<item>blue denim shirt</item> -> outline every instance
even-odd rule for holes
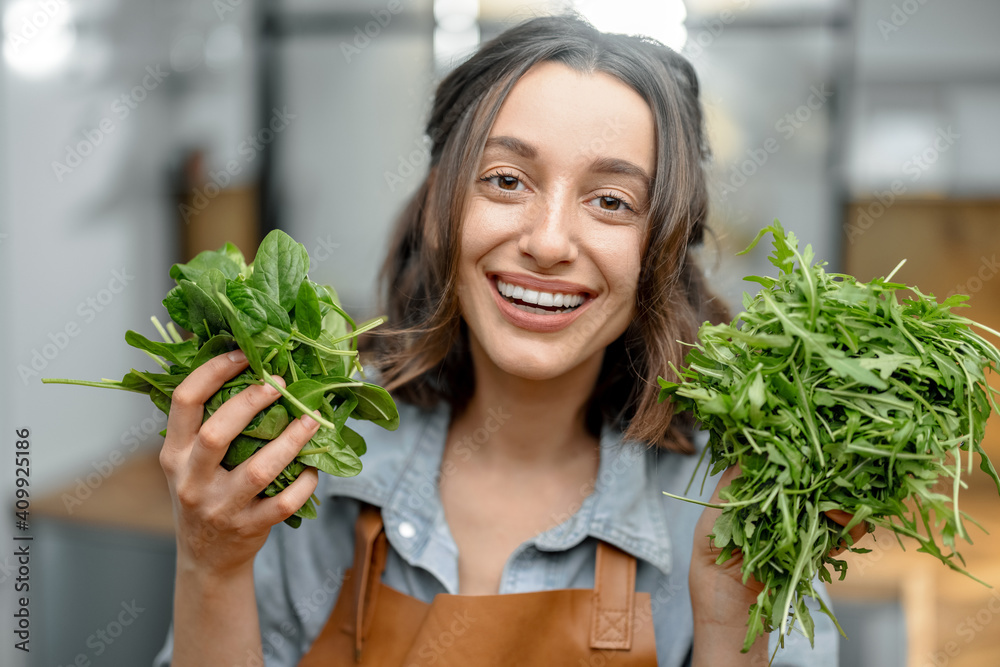
[[[400,403],[400,428],[390,433],[368,422],[351,424],[368,442],[361,474],[350,479],[322,475],[317,494],[322,500],[317,520],[304,520],[299,530],[278,524],[254,562],[254,573],[266,667],[294,667],[322,629],[337,599],[343,574],[353,563],[354,524],[362,501],[381,507],[389,548],[383,583],[429,604],[437,593],[458,593],[458,550],[447,525],[438,491],[441,464],[450,418],[450,407],[443,403],[430,412]],[[596,485],[580,489],[580,508],[571,508],[560,524],[520,545],[509,557],[502,573],[500,594],[567,588],[593,588],[597,540],[619,547],[637,558],[636,590],[650,593],[659,667],[681,667],[689,662],[693,627],[688,578],[694,528],[702,507],[663,496],[662,491],[683,495],[699,458],[623,443],[620,432],[605,426],[600,439],[600,461]],[[790,667],[836,667],[838,637],[831,621],[810,603],[815,625],[815,650],[798,631],[789,636],[773,665]],[[481,447],[510,415],[497,408],[464,447]],[[701,487],[701,473],[688,494],[706,501],[716,486],[712,477]],[[169,666],[173,639],[170,635],[154,666]],[[236,657],[233,665],[255,665],[253,659]],[[708,433],[698,433],[697,448],[704,447]]]

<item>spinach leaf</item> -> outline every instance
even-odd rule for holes
[[[150,340],[132,330],[127,330],[125,337],[126,342],[133,347],[161,356],[175,365],[184,366],[188,365],[198,351],[194,340],[190,340],[180,343],[162,343]]]
[[[302,282],[299,288],[295,306],[295,324],[302,333],[309,338],[316,339],[322,331],[322,317],[316,292],[312,285],[307,282]]]
[[[364,439],[346,425],[347,418],[368,419],[389,429],[398,425],[398,412],[387,392],[373,384],[351,379],[351,369],[358,367],[356,336],[380,322],[374,320],[359,327],[340,305],[335,289],[308,280],[309,259],[304,247],[279,230],[265,237],[252,264],[247,264],[238,249],[230,242],[219,250],[203,252],[187,263],[174,265],[169,272],[177,283],[162,301],[172,321],[165,330],[154,317],[153,322],[165,342],[153,341],[132,330],[126,333],[126,343],[149,354],[166,372],[128,371],[120,381],[89,381],[45,378],[44,382],[77,384],[145,393],[162,412],[169,413],[172,392],[191,372],[214,357],[239,347],[248,357],[250,367],[226,383],[205,402],[203,420],[209,419],[224,403],[254,384],[274,383],[274,375],[284,379],[280,400],[260,411],[231,443],[221,464],[231,471],[284,431],[292,419],[307,410],[318,410],[321,428],[300,453],[261,493],[272,497],[285,488],[309,465],[336,476],[352,476],[362,471],[359,457],[367,451]],[[303,519],[317,516],[312,498],[285,522],[296,528]],[[173,325],[195,334],[193,338],[182,340]]]
[[[188,315],[192,332],[200,339],[205,340],[216,334],[226,330],[226,320],[223,315],[222,310],[216,299],[211,296],[200,285],[182,278],[179,283],[188,304]]]
[[[291,239],[292,238],[276,229],[267,235],[258,249],[254,263],[253,273],[248,282],[253,287],[269,295],[287,312],[293,308],[301,283],[306,277],[309,267],[309,259],[305,247]]]

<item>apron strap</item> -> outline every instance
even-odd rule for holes
[[[387,546],[380,509],[367,503],[362,503],[356,526],[354,564],[355,571],[354,584],[354,607],[356,614],[354,621],[355,659],[360,662],[363,643],[370,631],[377,600],[378,585],[385,566]]]
[[[595,573],[595,581],[590,638],[590,647],[596,649],[631,650],[634,626],[634,604],[636,569],[636,558],[601,540],[597,545]]]

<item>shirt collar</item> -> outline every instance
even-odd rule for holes
[[[388,540],[406,561],[433,571],[442,581],[457,580],[455,569],[457,549],[446,527],[438,489],[438,479],[450,417],[450,406],[442,401],[432,412],[423,412],[414,406],[399,404],[400,425],[393,442],[378,443],[380,429],[365,422],[354,427],[369,441],[369,448],[362,460],[363,472],[354,478],[335,478],[323,475],[327,487],[321,492],[328,495],[352,497],[381,507]],[[560,524],[534,538],[535,548],[548,551],[565,551],[590,537],[604,541],[650,563],[666,575],[671,572],[671,545],[660,485],[650,475],[656,463],[657,451],[632,442],[623,442],[620,432],[605,423],[600,436],[601,453],[596,485],[581,490],[582,503],[577,511]]]

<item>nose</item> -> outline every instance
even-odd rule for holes
[[[569,197],[554,194],[539,202],[529,216],[518,242],[518,249],[522,254],[532,257],[540,268],[550,268],[562,262],[572,262],[576,260],[579,251],[578,247],[575,210]]]

